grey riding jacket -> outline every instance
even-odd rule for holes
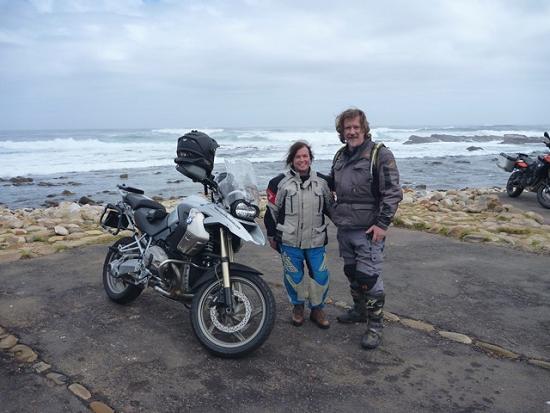
[[[336,226],[340,228],[359,229],[366,229],[375,224],[384,230],[388,228],[403,197],[403,193],[399,183],[399,174],[394,157],[391,151],[384,146],[379,149],[375,168],[371,168],[371,156],[374,145],[372,140],[368,139],[360,146],[351,151],[347,148],[341,151],[334,161],[331,172],[336,198],[331,217]]]
[[[268,203],[264,221],[268,235],[285,245],[305,249],[324,246],[327,242],[325,215],[329,214],[333,201],[332,194],[329,188],[328,178],[311,170],[308,178],[304,180],[294,170],[290,170],[277,176],[269,182],[267,191]]]

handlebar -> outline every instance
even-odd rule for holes
[[[124,184],[120,185],[117,185],[117,188],[123,191],[130,192],[142,195],[144,194],[144,191],[140,189],[128,186],[127,186]]]

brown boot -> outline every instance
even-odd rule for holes
[[[313,308],[311,311],[310,316],[310,320],[314,322],[318,327],[323,329],[327,329],[331,326],[329,322],[326,318],[326,316],[322,308]]]
[[[302,325],[304,322],[304,304],[299,304],[294,306],[292,314],[292,324],[297,327]]]

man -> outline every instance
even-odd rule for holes
[[[382,145],[373,143],[365,113],[358,109],[353,108],[345,111],[336,118],[336,129],[342,142],[346,144],[335,156],[331,172],[336,196],[336,202],[332,211],[332,219],[338,229],[338,238],[340,253],[344,260],[344,272],[349,281],[354,306],[336,319],[343,323],[368,322],[367,330],[361,341],[362,348],[373,349],[379,346],[382,338],[383,320],[383,310],[385,297],[381,273],[386,232],[403,197],[399,181],[399,173],[392,153]]]

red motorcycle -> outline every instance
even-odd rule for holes
[[[512,172],[508,180],[506,187],[507,194],[511,197],[517,197],[525,190],[537,193],[537,201],[545,208],[550,209],[550,154],[539,155],[535,160],[525,153],[517,153],[513,155],[501,153],[497,165],[501,168],[508,172]],[[550,149],[550,135],[545,131],[543,143]]]

